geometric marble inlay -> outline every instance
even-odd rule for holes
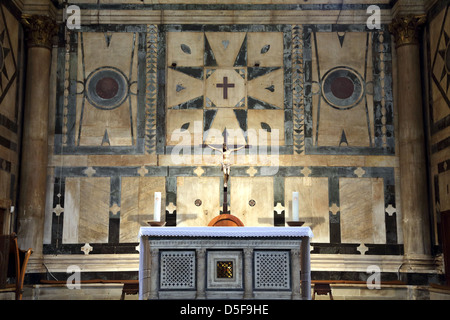
[[[290,253],[287,251],[254,251],[255,259],[255,267],[254,265],[255,273],[255,289],[274,290],[286,290],[290,288]]]
[[[196,284],[196,274],[195,251],[163,251],[160,255],[160,288],[168,290],[185,289],[194,289]]]
[[[270,137],[275,130],[281,131],[276,138],[276,144],[284,140],[284,105],[283,32],[193,32],[167,32],[167,111],[170,115],[167,128],[166,143],[171,145],[172,135],[176,130],[187,131],[194,127],[195,122],[202,123],[203,142],[209,144],[222,144],[224,129],[233,133],[228,142],[232,144],[243,144],[247,142],[247,131],[251,129],[257,134],[263,128]],[[262,121],[262,118],[281,120],[277,122]],[[183,141],[183,144],[195,144],[192,140]],[[268,142],[259,138],[258,143],[264,145]],[[262,116],[260,111],[269,111]]]

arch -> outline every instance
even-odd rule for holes
[[[239,226],[243,227],[244,225],[241,221],[240,219],[233,215],[229,214],[220,214],[211,220],[208,224],[208,226]]]

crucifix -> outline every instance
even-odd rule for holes
[[[222,167],[224,183],[223,190],[224,194],[223,195],[223,214],[228,213],[227,200],[227,192],[228,180],[230,173],[231,166],[231,162],[230,157],[231,153],[239,150],[243,148],[247,148],[250,146],[246,145],[238,146],[234,146],[234,148],[229,148],[227,143],[227,139],[228,133],[225,127],[224,134],[224,141],[222,146],[209,145],[205,144],[210,148],[221,153],[222,153],[222,164],[221,162]]]
[[[236,85],[232,83],[228,83],[228,77],[224,77],[223,79],[223,83],[221,84],[216,84],[216,87],[219,88],[223,88],[223,99],[228,99],[228,88],[234,88],[235,86]]]

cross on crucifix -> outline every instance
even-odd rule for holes
[[[216,84],[216,87],[219,88],[223,88],[223,99],[228,99],[228,88],[234,88],[235,86],[236,85],[232,83],[228,83],[228,77],[224,77],[223,79],[223,83],[221,84]]]
[[[249,148],[249,145],[236,146],[235,145],[233,149],[229,149],[227,142],[228,131],[225,129],[223,133],[224,138],[224,142],[222,146],[217,146],[207,144],[202,146],[206,146],[216,151],[221,152],[223,157],[222,164],[222,170],[224,175],[223,198],[223,213],[229,213],[227,205],[227,195],[228,179],[230,174],[230,170],[231,164],[230,157],[231,153],[239,150],[243,148]]]

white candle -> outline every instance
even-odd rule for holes
[[[160,221],[161,203],[161,192],[155,192],[154,203],[154,221]]]
[[[297,192],[293,192],[292,197],[292,217],[293,221],[299,221],[299,193]]]

